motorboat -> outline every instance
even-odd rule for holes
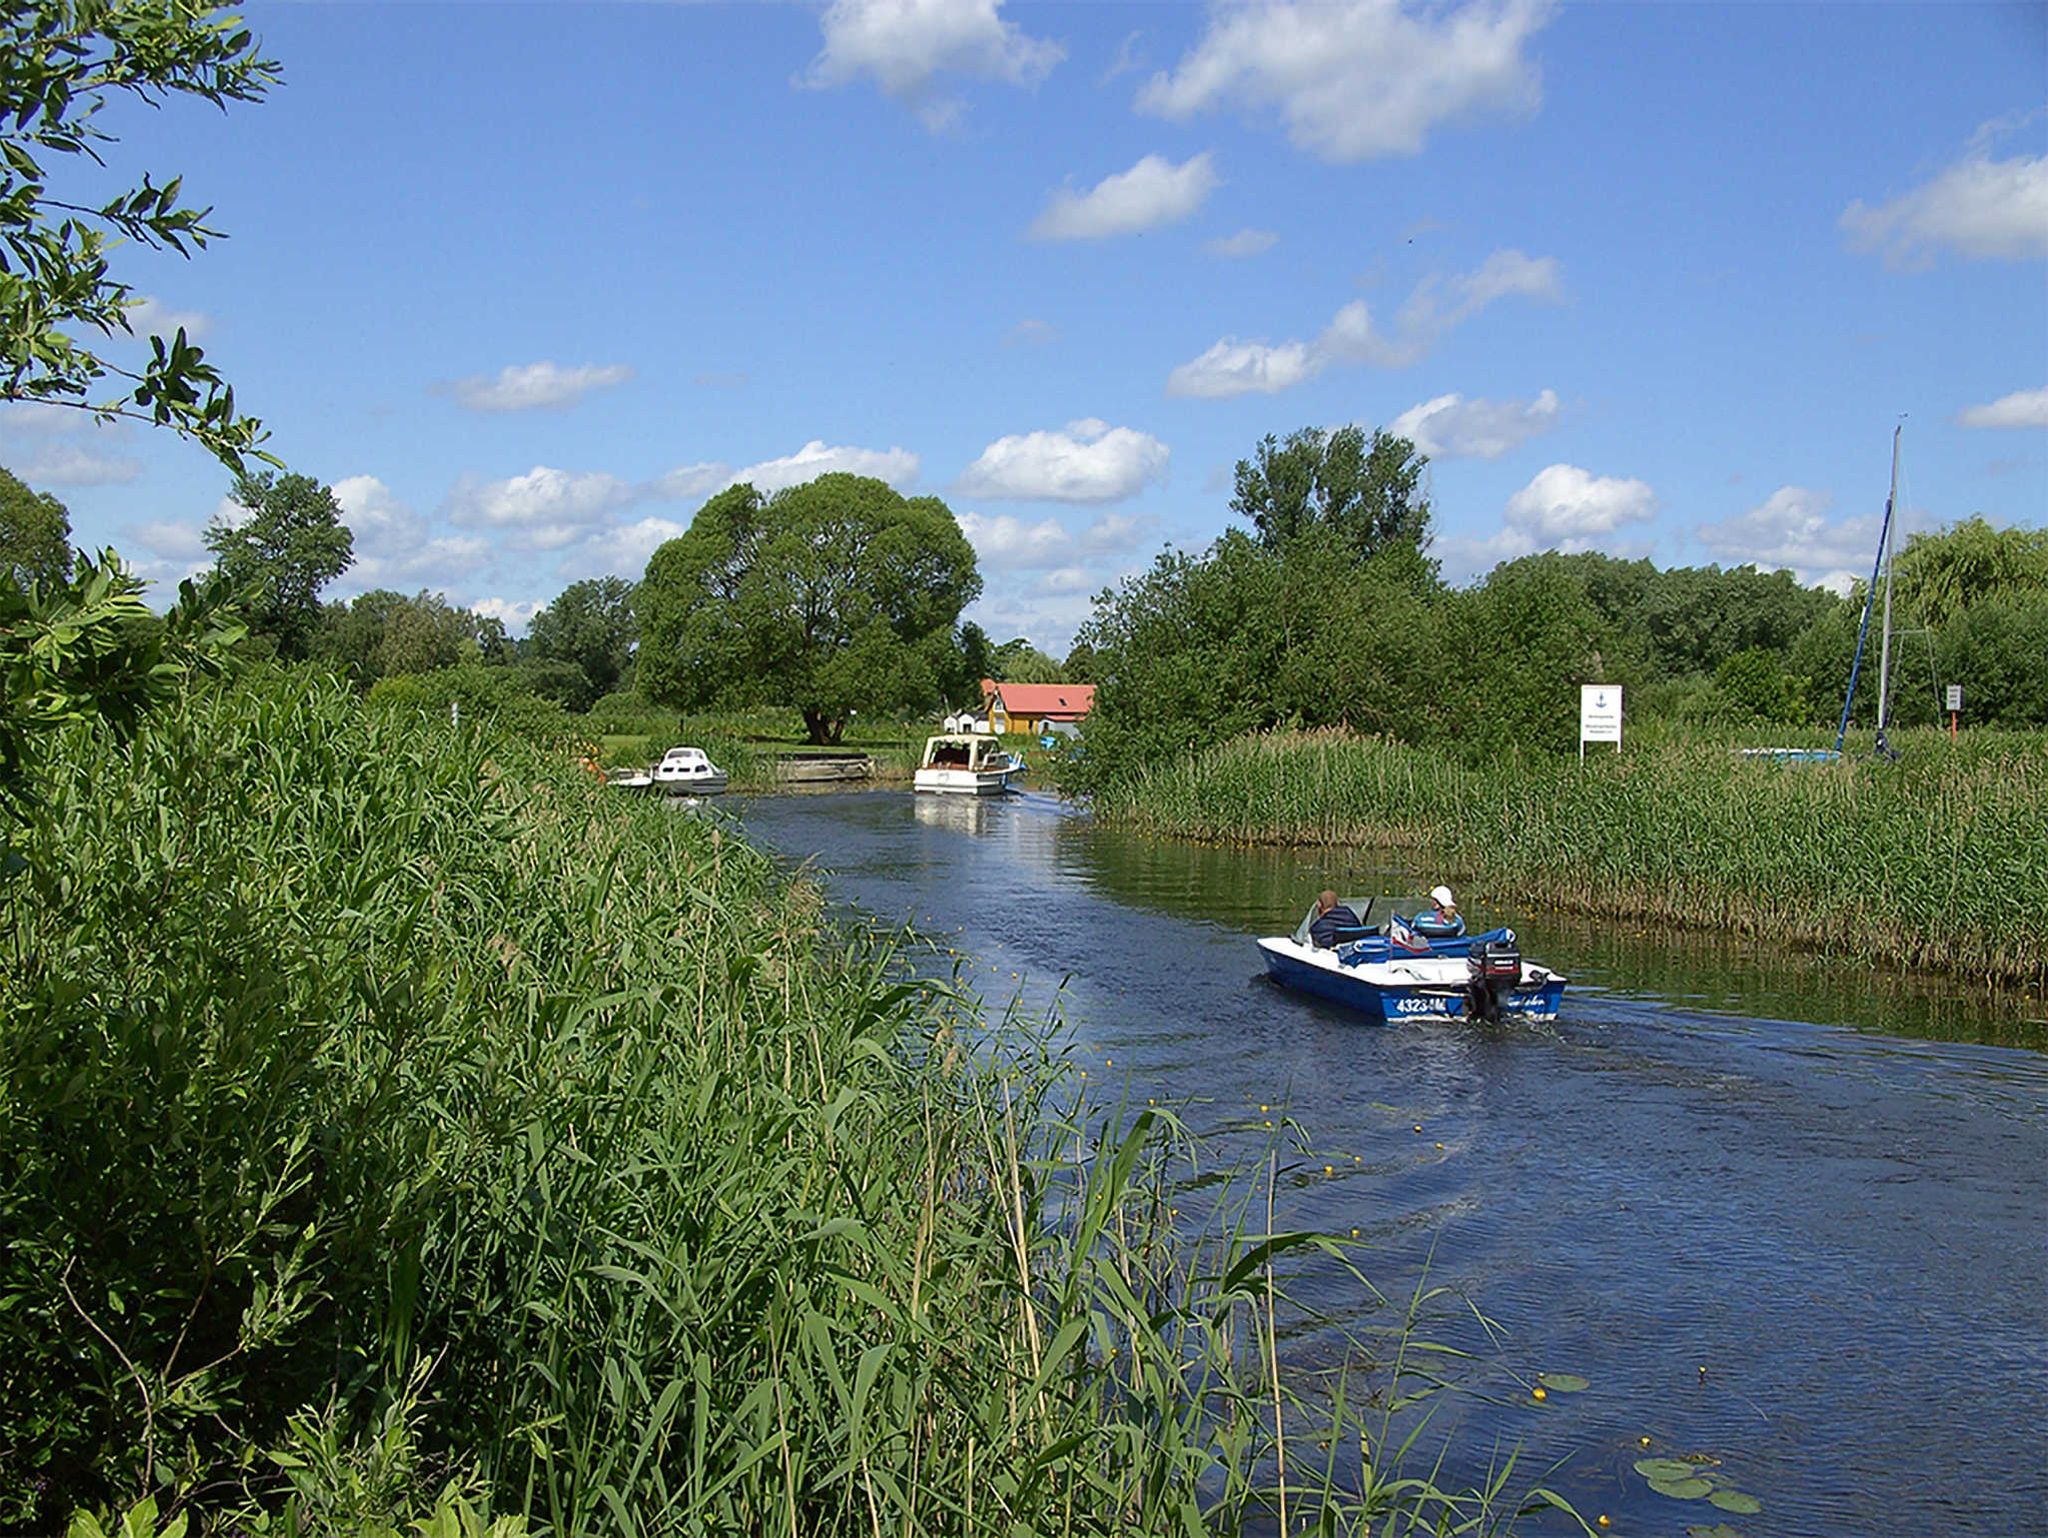
[[[606,772],[605,783],[611,789],[634,791],[647,791],[654,783],[653,774],[647,769],[627,766],[614,768]]]
[[[1554,1021],[1560,1009],[1566,978],[1523,957],[1514,930],[1504,927],[1468,935],[1425,935],[1397,917],[1383,931],[1367,926],[1373,902],[1346,901],[1362,922],[1357,930],[1341,932],[1335,947],[1317,947],[1309,933],[1318,913],[1313,903],[1293,935],[1262,938],[1257,942],[1270,977],[1277,983],[1347,1006],[1375,1023],[1412,1018]]]
[[[1003,748],[998,738],[988,734],[964,732],[939,734],[928,738],[913,782],[915,791],[946,794],[989,795],[1006,792],[1015,778],[1023,773],[1024,765],[1019,756]]]
[[[684,746],[669,749],[652,771],[653,788],[664,794],[701,796],[722,793],[728,786],[728,774],[714,764],[702,749]]]

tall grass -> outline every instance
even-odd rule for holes
[[[1414,850],[1438,869],[1464,873],[1569,910],[1720,929],[2034,988],[2048,987],[2048,736],[1979,732],[1960,750],[1930,731],[1911,736],[1904,760],[1793,764],[1741,759],[1726,748],[1671,734],[1573,760],[1536,755],[1471,767],[1444,753],[1336,733],[1282,733],[1238,739],[1157,768],[1096,797],[1097,816],[1122,826],[1199,840],[1374,846]]]
[[[1352,1263],[1332,1241],[1272,1232],[1251,1171],[1190,1232],[1174,1215],[1180,1141],[1171,1119],[1072,1108],[1057,1064],[949,984],[915,977],[890,943],[827,921],[817,892],[711,824],[603,791],[569,763],[487,731],[363,707],[338,687],[286,679],[186,703],[119,755],[78,734],[65,747],[0,895],[0,1526],[52,1529],[76,1506],[152,1498],[216,1528],[380,1532],[450,1491],[551,1533],[1229,1533],[1247,1522],[1360,1533],[1499,1530],[1513,1523],[1512,1468],[1457,1489],[1402,1470],[1399,1452],[1436,1380],[1403,1308],[1339,1381],[1298,1377],[1275,1349],[1291,1262]]]

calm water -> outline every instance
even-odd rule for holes
[[[1610,1512],[1616,1534],[1671,1534],[1726,1520],[1746,1535],[2048,1534],[2048,1058],[2038,1018],[1861,968],[1546,916],[1502,893],[1460,892],[1474,919],[1515,924],[1528,954],[1573,978],[1557,1025],[1473,1029],[1452,1021],[1375,1028],[1265,983],[1251,937],[1291,929],[1315,888],[1415,894],[1435,876],[1290,851],[1213,851],[1110,834],[1038,795],[975,803],[879,792],[735,802],[752,837],[826,870],[833,895],[878,917],[960,937],[991,999],[1060,1004],[1090,1081],[1188,1106],[1195,1124],[1252,1158],[1266,1147],[1258,1105],[1285,1106],[1314,1142],[1284,1181],[1282,1225],[1360,1231],[1373,1242],[1364,1267],[1385,1290],[1410,1287],[1421,1270],[1470,1294],[1505,1330],[1477,1381],[1512,1403],[1459,1400],[1460,1446],[1474,1457],[1512,1443],[1588,1514]],[[1744,1518],[1652,1494],[1630,1468],[1647,1434],[1657,1455],[1711,1454],[1764,1511]],[[1367,1317],[1354,1282],[1312,1273],[1299,1282],[1308,1303],[1339,1320]],[[1515,1386],[1541,1370],[1579,1373],[1592,1387],[1533,1406]],[[1299,1361],[1321,1360],[1335,1343],[1304,1325],[1286,1349]]]

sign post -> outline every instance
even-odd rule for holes
[[[1957,740],[1958,720],[1962,702],[1963,691],[1961,685],[1953,684],[1946,687],[1946,707],[1951,716],[1951,724],[1952,746]]]
[[[1581,685],[1579,752],[1582,765],[1585,757],[1585,745],[1589,742],[1613,742],[1619,751],[1622,740],[1622,687],[1613,685]]]

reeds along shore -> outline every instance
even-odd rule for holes
[[[1456,1493],[1400,1472],[1405,1405],[1428,1390],[1407,1309],[1341,1384],[1295,1375],[1274,1346],[1289,1263],[1351,1264],[1334,1243],[1268,1235],[1268,1167],[1176,1218],[1171,1120],[1077,1110],[1029,1032],[989,1030],[976,1000],[913,973],[889,943],[827,922],[817,893],[711,822],[606,792],[570,763],[489,731],[365,707],[331,684],[279,677],[183,701],[122,750],[79,731],[57,754],[0,896],[0,1528],[51,1532],[79,1508],[123,1510],[147,1496],[206,1530],[391,1534],[457,1497],[539,1533],[1224,1533],[1283,1509],[1346,1533],[1512,1526],[1511,1465]]]
[[[1801,764],[1743,759],[1721,745],[1655,740],[1577,760],[1530,754],[1472,768],[1435,751],[1332,732],[1278,733],[1233,740],[1164,766],[1095,797],[1096,816],[1115,825],[1196,840],[1395,848],[1414,851],[1429,863],[1571,911],[1734,931],[1889,965],[1922,967],[2035,990],[2048,989],[2048,735],[1979,733],[1954,750],[1945,735],[1914,734],[1903,760]]]

